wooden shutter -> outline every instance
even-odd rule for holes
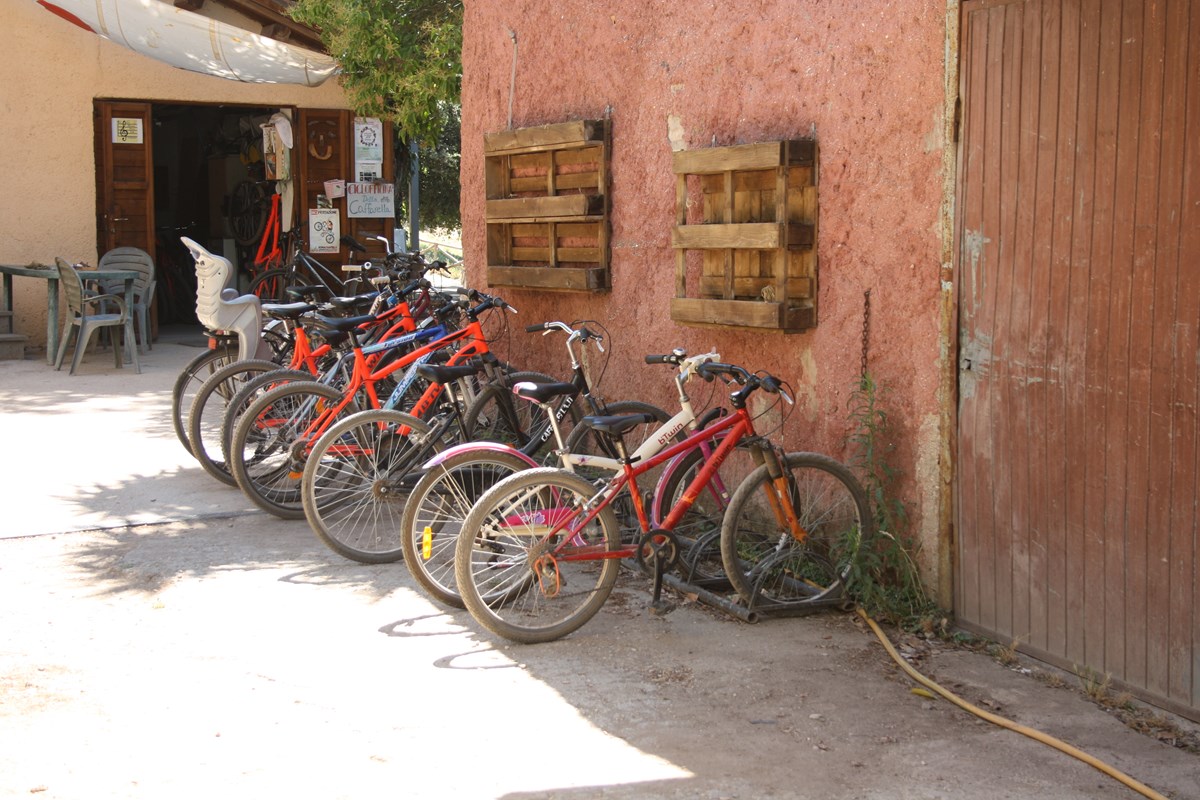
[[[115,247],[133,246],[154,254],[154,210],[151,106],[147,103],[108,101],[98,100],[94,106],[94,137],[97,191],[97,245],[100,255]]]
[[[318,208],[318,196],[325,194],[325,181],[339,179],[349,182],[355,180],[354,115],[353,111],[334,109],[298,109],[298,123],[295,127],[295,154],[298,167],[297,200],[297,225],[302,238],[307,238],[309,210]],[[347,216],[345,198],[332,200],[333,207],[339,210],[340,229],[343,234],[347,233],[369,246],[368,258],[380,259],[384,252],[381,243],[367,241],[367,237],[381,235],[391,239],[395,224],[394,219],[352,219]],[[383,123],[383,180],[394,181],[394,165],[391,124]],[[313,254],[317,259],[336,270],[341,264],[350,262],[352,256],[344,246],[338,254]],[[364,256],[356,255],[352,261],[361,261]]]

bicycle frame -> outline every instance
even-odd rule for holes
[[[631,487],[629,494],[643,534],[652,534],[654,530],[672,531],[715,475],[730,453],[744,440],[757,438],[751,415],[742,407],[711,425],[701,429],[636,465],[636,455],[620,465],[621,469],[589,502],[587,513],[581,518],[571,509],[552,510],[542,521],[522,519],[520,514],[508,521],[512,526],[525,528],[524,535],[535,536],[544,542],[561,535],[560,541],[551,551],[557,560],[576,561],[633,557],[638,551],[641,543],[628,544],[609,551],[598,545],[577,545],[578,533],[614,501],[624,488]],[[719,437],[723,438],[658,528],[652,529],[643,500],[636,488],[637,477],[702,443]],[[776,483],[769,502],[778,519],[799,541],[805,537],[787,489]],[[756,460],[768,458],[769,449],[759,448],[756,452]],[[772,474],[776,481],[786,480],[779,469]],[[507,533],[515,536],[519,532],[509,529]],[[648,440],[647,445],[654,444],[654,440]]]
[[[440,326],[414,332],[401,337],[365,347],[356,344],[352,352],[354,364],[349,383],[343,391],[341,400],[323,410],[296,438],[305,441],[305,453],[316,440],[349,405],[360,391],[365,391],[372,408],[381,407],[374,383],[405,367],[415,367],[434,352],[462,341],[468,340],[449,360],[450,365],[461,364],[471,357],[489,352],[480,321],[475,319],[462,329],[447,333]],[[400,346],[420,338],[430,337],[445,334],[378,370],[372,370],[367,361],[367,356]],[[442,394],[443,386],[435,383],[429,386],[408,413],[419,417],[429,410]],[[263,420],[259,423],[264,428],[286,423],[286,420]]]

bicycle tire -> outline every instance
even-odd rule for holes
[[[264,204],[267,198],[266,192],[261,184],[248,180],[244,180],[235,185],[230,195],[228,214],[229,223],[237,244],[245,246],[257,243],[266,228],[269,212],[269,206]]]
[[[465,519],[455,549],[455,579],[466,608],[480,625],[498,636],[524,644],[556,640],[578,629],[597,613],[609,596],[619,573],[619,558],[545,561],[548,552],[537,543],[538,531],[531,527],[547,528],[545,520],[582,515],[583,504],[595,494],[595,487],[578,476],[554,467],[522,471],[503,480],[482,496]],[[619,548],[620,532],[612,509],[606,506],[576,536],[582,543],[608,553]],[[546,565],[540,579],[531,561]]]
[[[314,444],[307,460],[302,482],[302,508],[309,525],[323,543],[335,552],[354,561],[371,564],[391,563],[403,558],[401,521],[407,496],[419,476],[419,467],[437,446],[438,442],[425,442],[433,428],[420,419],[399,411],[370,409],[342,419],[329,428]]]
[[[555,383],[556,379],[543,373],[524,371],[506,374],[503,384],[495,383],[483,387],[464,412],[463,425],[468,440],[496,442],[510,446],[532,456],[540,451],[552,450],[555,446],[553,438],[543,439],[542,434],[550,428],[547,411],[543,406],[517,398],[512,393],[512,389],[518,382]],[[505,405],[511,406],[515,419],[515,426],[506,411]]]
[[[526,459],[508,452],[489,448],[459,452],[426,471],[408,497],[399,529],[405,564],[419,585],[432,597],[442,603],[457,608],[465,608],[454,578],[454,553],[463,522],[474,504],[485,492],[504,478],[531,467]]]
[[[236,425],[228,457],[230,469],[239,487],[256,506],[280,518],[299,519],[304,517],[301,494],[301,480],[309,446],[316,440],[304,431],[330,413],[343,398],[341,391],[314,381],[287,384],[270,390],[252,402]],[[347,416],[358,409],[352,402],[339,416]],[[325,430],[337,420],[326,420]]]
[[[276,365],[275,370],[254,376],[241,385],[225,406],[220,425],[220,446],[221,460],[227,463],[236,424],[251,402],[269,390],[281,385],[302,380],[314,381],[318,378],[307,371],[284,369]]]
[[[260,301],[266,303],[282,303],[287,302],[286,289],[295,284],[292,276],[292,272],[289,268],[282,267],[267,270],[256,276],[249,285],[248,293],[259,297]]]
[[[225,485],[236,486],[235,481],[224,460],[221,431],[227,403],[249,377],[278,369],[278,365],[271,361],[251,359],[229,364],[215,372],[203,383],[193,399],[188,418],[188,435],[192,448],[192,453],[206,473]]]
[[[837,460],[815,453],[789,453],[780,460],[799,521],[808,536],[800,543],[778,521],[769,501],[774,488],[767,463],[756,468],[735,490],[725,515],[721,536],[721,553],[726,575],[747,608],[784,604],[791,607],[824,605],[840,599],[862,547],[874,536],[869,504],[865,492],[849,470]]]
[[[177,437],[188,453],[192,455],[192,448],[187,431],[187,421],[193,399],[200,387],[215,371],[237,359],[238,353],[237,349],[232,347],[221,347],[201,352],[185,365],[173,385],[171,410],[173,427]]]

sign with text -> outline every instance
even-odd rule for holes
[[[337,253],[340,249],[340,226],[339,213],[337,209],[319,209],[309,209],[309,253]]]
[[[390,182],[355,182],[346,184],[347,216],[353,218],[395,218],[394,187]]]

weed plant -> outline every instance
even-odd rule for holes
[[[849,413],[852,429],[848,437],[851,454],[850,464],[865,489],[871,507],[875,530],[874,540],[859,550],[859,556],[852,567],[848,586],[852,596],[871,616],[910,630],[920,629],[933,634],[944,617],[923,586],[915,561],[909,550],[909,517],[905,504],[896,494],[896,486],[901,476],[892,463],[895,448],[894,433],[886,407],[887,390],[878,385],[869,372],[858,380],[849,400]]]

